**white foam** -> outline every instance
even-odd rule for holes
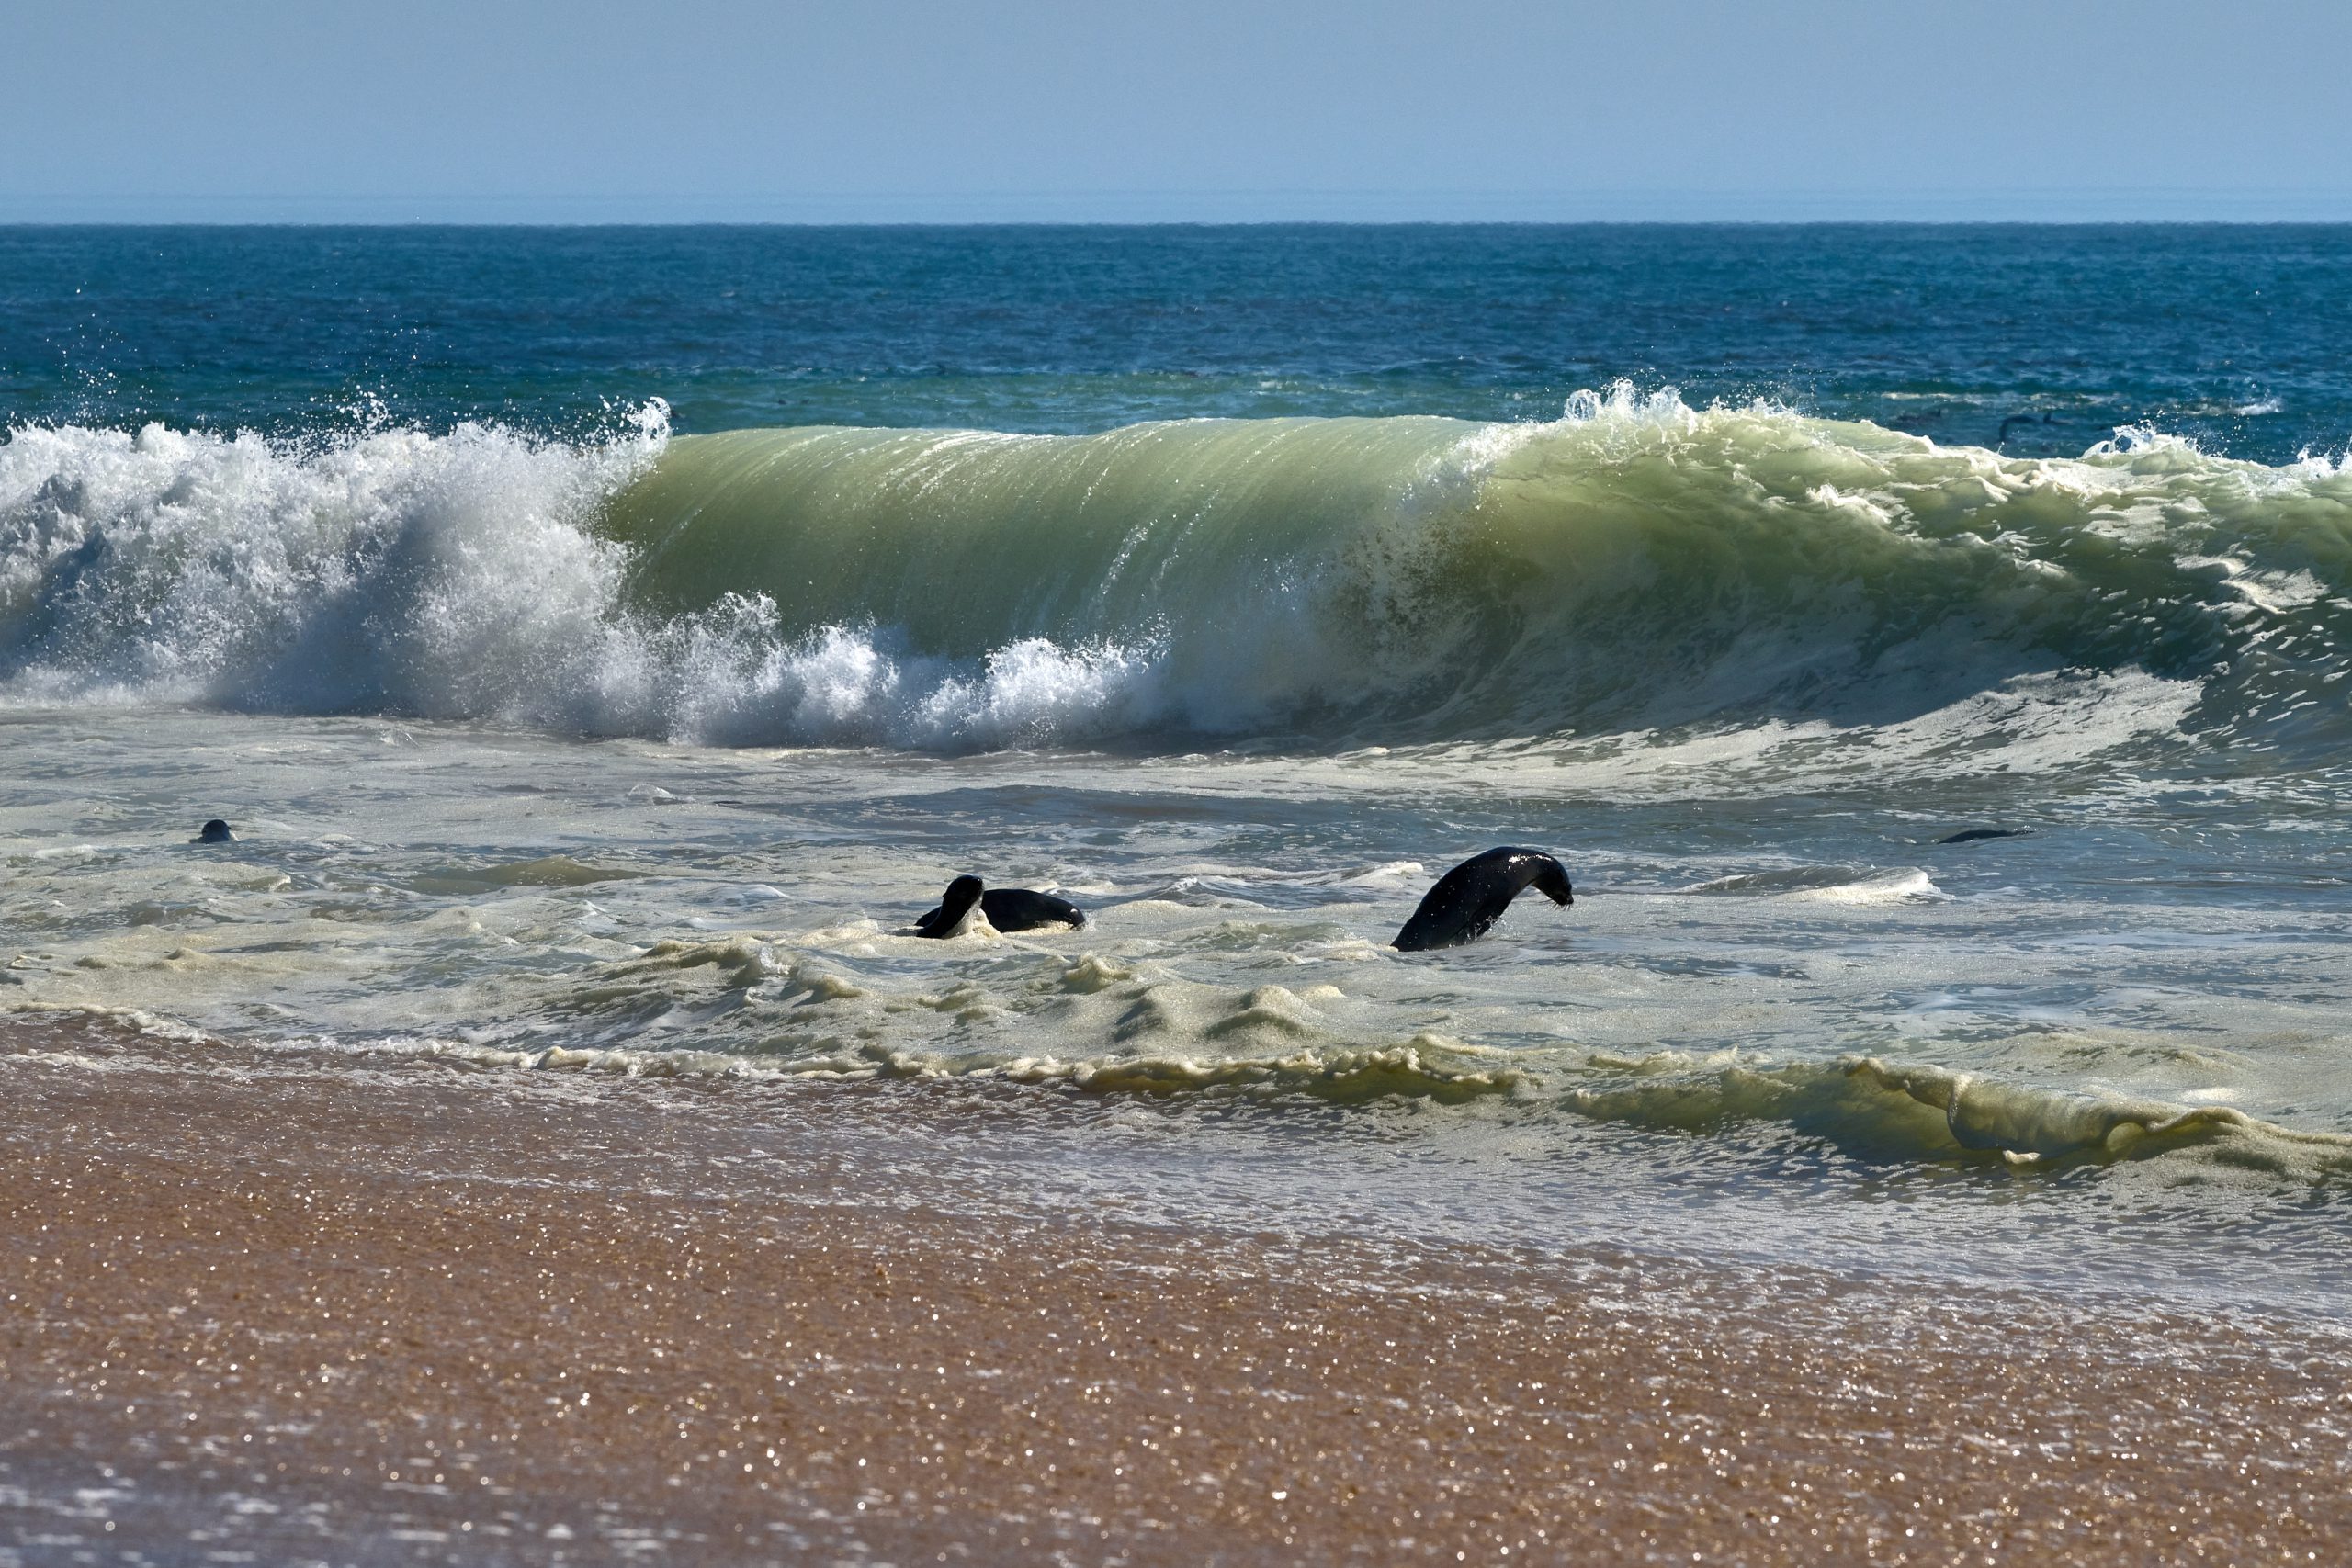
[[[1799,891],[1790,896],[1805,900],[1856,905],[1872,905],[1939,896],[1939,891],[1925,871],[1915,868],[1900,868],[1847,883]]]
[[[305,448],[165,430],[17,429],[0,448],[0,643],[8,696],[18,702],[200,702],[251,708],[309,711],[387,706],[427,716],[473,716],[544,703],[547,675],[595,659],[612,631],[605,613],[619,592],[622,555],[583,525],[597,500],[662,450],[660,410],[650,408],[642,423],[604,444],[579,448],[468,424],[442,436],[391,430]]]
[[[1022,637],[973,662],[914,657],[887,630],[841,624],[786,637],[766,598],[730,594],[700,613],[659,620],[628,604],[625,550],[594,533],[596,508],[664,449],[663,411],[656,403],[607,442],[573,446],[469,424],[439,437],[401,429],[305,446],[167,430],[17,429],[0,448],[0,698],[11,705],[192,703],[263,711],[384,710],[725,743],[820,742],[967,747],[1076,739],[1148,720],[1156,650]]]

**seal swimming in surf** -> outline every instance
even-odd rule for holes
[[[1418,952],[1462,945],[1479,940],[1492,928],[1521,892],[1532,885],[1563,908],[1573,903],[1572,885],[1561,863],[1549,853],[1532,848],[1505,846],[1471,857],[1444,874],[1430,889],[1392,943],[1398,951]]]
[[[212,844],[236,842],[236,837],[225,820],[215,818],[203,823],[198,835],[191,842]]]
[[[1938,844],[1946,845],[1962,844],[1984,840],[2026,836],[2025,830],[1999,829],[1972,829],[1956,832],[1936,840]]]
[[[916,920],[916,931],[919,936],[944,939],[962,933],[976,908],[1001,932],[1018,932],[1053,925],[1081,927],[1086,923],[1083,911],[1067,900],[1028,889],[988,889],[977,876],[961,875],[949,884],[940,905]]]

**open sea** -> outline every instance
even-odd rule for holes
[[[983,1079],[1028,1110],[1042,1140],[957,1180],[1051,1181],[1151,1216],[1649,1255],[2352,1317],[2352,229],[2274,227],[1314,227],[1306,228],[0,229],[0,1009],[105,1010],[204,1050],[209,1036],[363,1066],[406,1057],[510,1073]],[[1530,895],[1477,946],[1408,955],[1385,945],[1431,880],[1462,857],[1507,842],[1552,850],[1575,879],[1572,908]],[[923,942],[910,926],[960,872],[1079,901],[1085,929]],[[214,816],[238,842],[188,841]]]

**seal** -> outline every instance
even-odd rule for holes
[[[216,818],[206,821],[201,827],[198,834],[191,842],[212,844],[236,842],[236,837],[225,820]]]
[[[981,879],[969,875],[959,875],[949,884],[944,894],[941,905],[919,918],[915,923],[916,934],[924,938],[945,939],[961,934],[967,926],[974,911],[979,908],[984,889]]]
[[[1971,829],[1953,833],[1937,840],[1939,845],[1954,845],[1986,840],[2025,836],[2025,830],[1999,829]]]
[[[1083,911],[1066,900],[1029,889],[988,889],[977,876],[960,875],[948,885],[940,905],[915,921],[918,936],[944,939],[962,934],[976,908],[997,931],[1012,933],[1056,925],[1081,927],[1086,923]]]
[[[1496,923],[1521,892],[1532,885],[1563,908],[1573,903],[1572,886],[1562,864],[1549,853],[1529,847],[1498,847],[1462,863],[1439,879],[1396,937],[1392,946],[1407,953],[1464,945],[1482,938]]]
[[[1067,900],[1030,889],[990,889],[982,892],[979,908],[991,925],[1001,932],[1015,932],[1052,926],[1083,927],[1086,919],[1082,910]]]

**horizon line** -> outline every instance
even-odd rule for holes
[[[2279,188],[2222,192],[2205,188],[2150,186],[2129,190],[2043,189],[1930,194],[1786,191],[1765,194],[1722,190],[1538,192],[1227,190],[1143,193],[1011,191],[978,193],[905,192],[866,195],[574,194],[125,194],[0,193],[0,227],[480,226],[486,227],[1155,227],[1498,225],[1884,224],[1895,225],[2335,224],[2352,222],[2352,193]]]

